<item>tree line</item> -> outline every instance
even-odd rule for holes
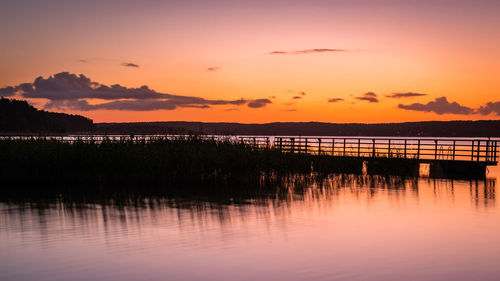
[[[78,115],[74,115],[62,113],[58,113],[39,110],[22,100],[2,98],[0,100],[0,132],[5,133],[56,133],[79,132],[89,132],[94,130],[94,124],[91,119]]]

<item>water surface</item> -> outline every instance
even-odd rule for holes
[[[293,185],[285,192],[250,196],[236,203],[230,198],[219,200],[173,197],[147,197],[122,201],[66,200],[62,198],[51,200],[15,200],[3,199],[0,205],[0,281],[17,280],[500,280],[500,213],[496,199],[496,181],[498,170],[493,168],[486,180],[460,180],[352,175],[333,175],[320,183],[310,183],[299,189]]]

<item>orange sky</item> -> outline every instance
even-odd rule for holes
[[[473,113],[481,106],[499,101],[500,85],[498,74],[500,67],[500,19],[496,13],[500,8],[498,1],[356,1],[216,1],[209,3],[194,1],[188,4],[181,1],[87,1],[80,3],[53,0],[43,2],[22,0],[0,5],[0,34],[3,39],[0,48],[0,88],[33,82],[39,76],[46,78],[60,72],[83,74],[93,81],[106,85],[119,84],[130,89],[146,85],[155,92],[198,97],[211,100],[268,99],[273,102],[259,108],[251,108],[246,105],[212,105],[208,108],[194,108],[178,107],[173,110],[81,110],[61,107],[54,110],[86,115],[98,122],[127,121],[166,121],[173,120],[259,123],[279,121],[372,122],[390,122],[428,120],[498,119],[498,111],[485,115]],[[472,110],[465,114],[425,112],[398,108],[398,104],[426,104],[440,97],[446,97],[449,103],[455,102]],[[386,98],[387,94],[408,92],[426,95],[407,98]],[[368,92],[376,93],[378,101],[372,103],[356,99]],[[29,98],[31,103],[43,108],[48,99]],[[335,52],[299,52],[313,49],[343,49]],[[327,101],[333,98],[345,99],[334,104]],[[274,51],[292,52],[288,54],[268,54]],[[139,67],[122,66],[122,63],[133,63]],[[109,101],[87,100],[92,103]],[[23,98],[19,91],[15,97]],[[291,99],[299,94],[300,99]]]

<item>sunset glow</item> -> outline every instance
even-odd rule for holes
[[[47,1],[20,0],[0,4],[0,34],[2,38],[0,57],[0,95],[27,100],[38,108],[84,115],[97,122],[132,121],[166,121],[175,120],[258,123],[284,121],[363,122],[393,122],[431,120],[459,120],[500,119],[500,81],[497,76],[500,65],[500,2],[491,0],[467,1],[227,1],[70,1],[51,0]],[[96,85],[112,86],[118,84],[122,86],[120,94],[114,98],[94,98]],[[52,88],[61,81],[54,78],[54,84],[36,87],[34,82],[37,77],[47,78],[68,71],[63,89]],[[81,75],[96,83],[86,96],[77,96],[85,90],[73,88],[72,79]],[[140,97],[129,95],[131,90],[145,85],[150,92],[175,96]],[[65,93],[56,99],[45,96],[50,91]],[[19,86],[24,83],[32,83],[30,92]]]

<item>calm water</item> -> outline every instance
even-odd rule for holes
[[[154,198],[126,204],[109,202],[77,204],[59,201],[42,204],[31,201],[20,203],[0,202],[0,280],[284,280],[500,280],[500,212],[496,197],[498,169],[493,169],[486,180],[475,181],[388,178],[373,176],[333,176],[319,184],[311,184],[299,191],[290,186],[290,192],[247,199],[244,204],[176,198]]]

